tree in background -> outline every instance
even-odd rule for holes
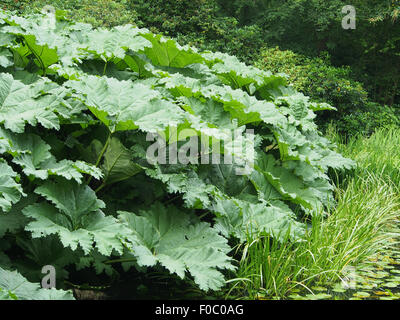
[[[313,78],[316,82],[312,87],[319,91],[309,90],[311,97],[328,101],[339,108],[339,116],[322,115],[322,122],[334,119],[338,121],[349,116],[353,119],[356,115],[366,119],[372,114],[378,114],[386,110],[375,105],[372,111],[365,111],[371,106],[358,96],[361,91],[368,92],[368,101],[395,107],[400,105],[400,26],[399,22],[400,0],[290,0],[286,1],[278,0],[106,0],[26,1],[4,0],[3,6],[23,12],[39,11],[45,4],[51,4],[60,9],[69,10],[76,20],[89,22],[97,26],[110,26],[127,23],[132,23],[175,38],[182,44],[190,44],[202,50],[222,51],[236,56],[248,64],[265,59],[265,47],[274,48],[278,45],[283,51],[288,50],[310,59],[306,64],[315,65],[321,62],[322,74],[330,74],[325,80],[319,77],[318,71]],[[353,5],[357,12],[357,25],[355,30],[344,30],[341,23],[344,16],[341,9],[346,5]],[[332,77],[341,79],[355,85],[351,91],[336,91],[339,87],[343,90],[343,85],[339,85],[331,90],[329,85],[325,88],[319,84],[328,82]],[[276,62],[287,54],[278,50],[272,50],[267,52],[272,55],[269,59]],[[292,62],[288,60],[288,66],[282,66],[282,71],[291,67]],[[264,68],[275,67],[266,63]],[[348,128],[348,124],[343,124],[343,128]],[[324,57],[326,51],[329,58]]]
[[[269,3],[268,9],[264,11],[264,15],[256,14],[253,19],[246,18],[250,21],[255,21],[265,32],[265,40],[270,45],[278,45],[283,49],[288,49],[310,56],[317,56],[323,51],[328,51],[332,59],[332,63],[337,66],[347,65],[351,66],[353,78],[364,83],[372,99],[380,103],[391,105],[399,104],[400,94],[399,85],[400,71],[400,57],[399,53],[400,43],[400,26],[397,18],[400,11],[399,1],[353,0],[354,1],[340,0],[325,1],[317,0],[281,1],[270,0],[260,1]],[[357,26],[355,30],[343,30],[341,23],[344,16],[341,11],[344,5],[353,5],[357,11]]]
[[[294,52],[289,50],[282,50],[278,47],[262,50],[259,61],[256,62],[256,66],[265,70],[269,70],[274,73],[281,72],[285,73],[288,77],[289,83],[291,83],[295,89],[310,97],[313,101],[324,102],[328,102],[338,110],[336,111],[328,111],[320,114],[318,118],[319,125],[324,129],[333,121],[337,129],[341,134],[348,135],[353,135],[360,133],[370,135],[376,128],[396,125],[400,125],[399,119],[396,115],[395,109],[388,106],[382,106],[370,100],[368,93],[360,82],[353,80],[351,76],[352,71],[350,67],[336,67],[331,64],[331,59],[328,53],[324,52],[318,57],[311,58]]]
[[[137,12],[140,18],[140,26],[149,28],[155,32],[160,32],[164,34],[178,39],[179,42],[192,45],[203,50],[220,51],[235,55],[248,63],[251,63],[256,60],[260,49],[264,44],[263,33],[260,27],[256,24],[241,26],[236,18],[226,13],[220,6],[216,0],[154,0],[150,1],[146,0],[129,0],[129,7]]]

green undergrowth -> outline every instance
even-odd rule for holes
[[[326,103],[316,103],[287,85],[285,77],[242,64],[236,57],[221,53],[203,52],[189,46],[181,46],[174,40],[131,25],[119,26],[107,29],[68,20],[63,12],[48,9],[45,13],[21,17],[6,11],[0,12],[0,268],[10,272],[16,271],[34,285],[42,282],[42,266],[54,266],[58,289],[103,287],[130,276],[149,275],[155,270],[180,283],[188,283],[204,293],[217,294],[226,284],[227,276],[237,268],[236,256],[232,254],[237,243],[244,244],[250,231],[253,238],[263,233],[281,243],[286,233],[291,241],[300,241],[305,233],[308,220],[334,204],[334,186],[328,174],[330,170],[351,170],[356,163],[334,151],[335,146],[319,132],[315,121],[316,113],[335,109]],[[0,286],[18,298],[14,290],[19,275]],[[129,298],[143,298],[138,285],[131,289]]]
[[[300,289],[314,295],[312,287],[340,280],[346,267],[359,265],[391,243],[393,234],[389,227],[397,222],[398,200],[396,167],[397,153],[387,157],[385,145],[396,145],[398,131],[377,132],[386,138],[355,138],[345,146],[335,133],[330,134],[347,158],[335,151],[336,146],[323,136],[315,122],[316,113],[335,110],[326,103],[316,103],[287,85],[285,77],[240,63],[237,58],[222,53],[204,52],[129,24],[107,29],[68,20],[62,11],[23,17],[0,11],[0,271],[0,299],[31,299],[42,294],[47,298],[72,299],[71,291],[40,291],[41,270],[43,266],[55,266],[58,289],[75,289],[75,299],[86,289],[114,287],[121,292],[121,283],[130,277],[135,286],[128,286],[129,298],[139,299],[158,291],[154,282],[176,283],[167,289],[175,296],[182,284],[189,286],[192,293],[239,298],[287,298]],[[156,162],[169,147],[168,163]],[[173,150],[179,147],[179,163],[173,162]],[[30,290],[25,294],[17,290],[22,284]],[[149,154],[157,146],[158,156]],[[158,133],[158,143],[151,143]],[[358,160],[358,168],[350,158]]]
[[[294,242],[289,240],[279,244],[267,236],[250,238],[246,245],[237,250],[243,254],[236,277],[230,281],[230,289],[227,293],[228,297],[251,299],[358,299],[380,297],[393,299],[396,295],[386,289],[379,289],[379,281],[373,277],[388,265],[397,265],[398,248],[397,244],[400,233],[397,227],[400,209],[400,196],[398,190],[400,153],[397,148],[400,137],[400,129],[381,129],[370,137],[354,137],[345,144],[332,129],[329,133],[330,139],[338,143],[338,149],[345,155],[356,160],[358,167],[345,176],[337,176],[335,195],[337,206],[327,210],[325,216],[316,216],[312,218],[303,241]],[[359,278],[355,288],[346,288],[346,280],[350,269]],[[386,281],[392,288],[397,280],[392,277]],[[349,290],[350,295],[339,296],[336,294]],[[375,292],[365,293],[365,288],[374,288]]]
[[[357,161],[358,165],[356,169],[353,173],[354,176],[364,176],[371,172],[382,177],[384,180],[393,182],[398,187],[400,183],[400,151],[399,147],[400,141],[400,130],[396,127],[393,128],[377,130],[374,134],[367,138],[360,136],[353,137],[345,141],[331,130],[329,134],[331,139],[335,141],[339,147],[339,151]]]

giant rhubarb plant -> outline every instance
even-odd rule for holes
[[[182,278],[189,277],[203,290],[216,290],[224,286],[226,271],[235,269],[228,240],[243,242],[250,236],[267,233],[279,241],[288,235],[293,242],[302,238],[306,217],[323,213],[325,207],[333,204],[332,186],[327,175],[328,168],[340,169],[353,167],[353,162],[334,152],[334,145],[322,136],[314,123],[315,111],[334,109],[326,104],[311,103],[309,98],[291,89],[282,75],[275,75],[243,64],[234,57],[222,53],[200,52],[159,35],[128,25],[107,29],[94,29],[89,25],[65,20],[59,12],[52,16],[35,15],[22,18],[0,10],[0,297],[29,298],[29,294],[50,298],[69,298],[65,292],[51,290],[44,294],[33,282],[39,282],[43,264],[56,266],[58,280],[67,280],[69,267],[74,264],[77,269],[88,267],[99,273],[114,274],[113,262],[123,263],[125,270],[135,267],[139,273],[157,265]],[[174,145],[182,147],[191,139],[200,138],[209,143],[185,162],[173,161],[169,153],[164,164],[148,158],[148,150],[153,147],[156,134],[165,138],[157,145],[159,154]],[[217,156],[232,157],[235,161],[213,161]],[[229,139],[230,132],[235,132],[235,139]]]

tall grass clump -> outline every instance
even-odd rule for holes
[[[304,238],[296,243],[288,240],[279,243],[270,237],[261,235],[256,238],[249,238],[247,244],[241,248],[241,258],[236,279],[230,280],[229,295],[253,299],[262,296],[268,298],[285,298],[295,290],[300,288],[313,294],[312,285],[327,286],[340,280],[346,267],[362,264],[368,258],[388,247],[396,233],[393,227],[398,223],[400,208],[400,196],[398,191],[400,154],[400,129],[380,130],[368,138],[360,136],[350,139],[347,144],[341,144],[339,136],[331,136],[332,140],[336,141],[341,152],[346,156],[356,160],[359,166],[336,186],[336,207],[327,210],[323,215],[317,215],[312,218]]]
[[[357,162],[358,166],[354,173],[357,176],[366,176],[370,173],[373,173],[388,181],[392,181],[396,186],[400,185],[400,129],[395,127],[387,129],[379,129],[374,134],[369,137],[357,136],[349,138],[345,144],[340,140],[340,136],[333,130],[330,131],[329,136],[338,144],[338,148],[344,155],[353,159]]]

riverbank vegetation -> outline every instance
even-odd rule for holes
[[[279,244],[273,241],[267,236],[248,239],[244,248],[239,248],[242,253],[240,267],[237,274],[238,278],[232,280],[229,293],[238,298],[247,294],[250,298],[282,298],[286,297],[316,299],[328,299],[334,296],[326,293],[327,289],[337,288],[332,294],[345,292],[348,267],[353,267],[352,272],[357,275],[357,268],[362,268],[368,259],[379,254],[387,255],[393,248],[396,252],[400,231],[398,227],[400,210],[399,171],[400,151],[395,147],[400,137],[400,131],[397,129],[379,130],[370,137],[359,136],[351,139],[347,144],[341,144],[342,138],[336,132],[330,131],[330,137],[339,143],[339,150],[346,156],[357,160],[358,167],[344,177],[338,175],[335,193],[337,205],[326,212],[326,216],[319,216],[312,219],[304,240],[297,243],[289,241]],[[359,291],[363,289],[363,279],[358,279],[354,287]],[[393,265],[398,265],[397,261],[392,259]],[[376,293],[379,287],[371,287]],[[300,291],[304,295],[297,295]],[[396,295],[392,299],[400,297]]]
[[[399,250],[400,176],[400,39],[399,1],[290,1],[160,0],[4,1],[0,13],[0,268],[0,299],[65,299],[90,297],[115,298],[337,299],[399,299],[400,279],[396,273],[400,260]],[[151,144],[145,135],[163,132],[169,145],[177,141],[180,147],[190,138],[199,137],[221,141],[220,149],[210,148],[208,155],[232,154],[240,161],[232,165],[199,163],[190,158],[189,163],[160,165],[147,162],[146,153]],[[58,291],[40,289],[43,265],[55,266]],[[357,29],[344,31],[342,6],[352,4],[357,10]],[[253,146],[255,163],[248,152],[238,151],[224,139],[227,129],[239,132],[241,146]],[[254,141],[243,128],[255,130]],[[234,174],[238,166],[245,174]],[[185,130],[175,138],[171,134]],[[15,291],[16,283],[24,285]]]

